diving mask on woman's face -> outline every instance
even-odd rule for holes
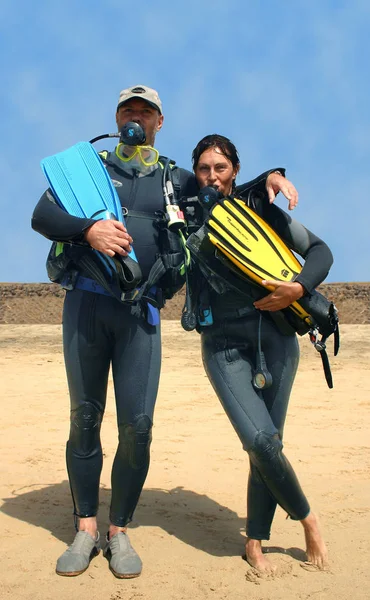
[[[158,161],[159,157],[159,153],[156,149],[151,146],[133,146],[122,143],[118,143],[116,152],[118,156],[122,161],[127,163],[133,161],[139,163],[147,167],[154,166]]]

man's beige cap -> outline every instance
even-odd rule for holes
[[[142,99],[146,101],[152,106],[158,110],[161,115],[162,113],[162,104],[157,91],[153,89],[142,85],[138,85],[133,87],[128,88],[121,91],[118,102],[117,110],[126,102],[132,98],[137,98]]]

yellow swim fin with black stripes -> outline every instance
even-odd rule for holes
[[[296,257],[274,230],[258,215],[242,201],[231,197],[227,197],[220,200],[211,208],[206,223],[207,234],[211,243],[224,255],[243,273],[253,281],[260,285],[262,280],[271,279],[290,282],[301,272],[302,266]],[[295,301],[289,308],[304,320],[310,315]],[[267,285],[264,289],[270,289]]]

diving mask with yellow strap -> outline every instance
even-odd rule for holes
[[[140,163],[146,167],[150,167],[156,165],[158,162],[159,157],[159,153],[154,147],[145,145],[139,146],[131,146],[120,142],[116,148],[116,154],[120,160],[126,163],[133,161]]]
[[[146,138],[144,130],[138,123],[132,122],[127,122],[122,128],[120,132],[120,142],[117,146],[116,150],[116,154],[120,160],[126,163],[132,163],[141,164],[145,167],[150,167],[156,165],[159,159],[159,153],[155,148],[150,145],[146,145]]]

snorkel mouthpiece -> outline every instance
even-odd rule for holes
[[[144,131],[142,127],[138,123],[134,122],[128,122],[121,128],[120,135],[120,142],[126,145],[133,146],[140,146],[145,144],[146,140],[146,136]]]
[[[200,203],[205,209],[210,210],[216,202],[222,199],[223,195],[219,192],[217,187],[213,186],[206,186],[199,191],[198,195],[198,199]]]

